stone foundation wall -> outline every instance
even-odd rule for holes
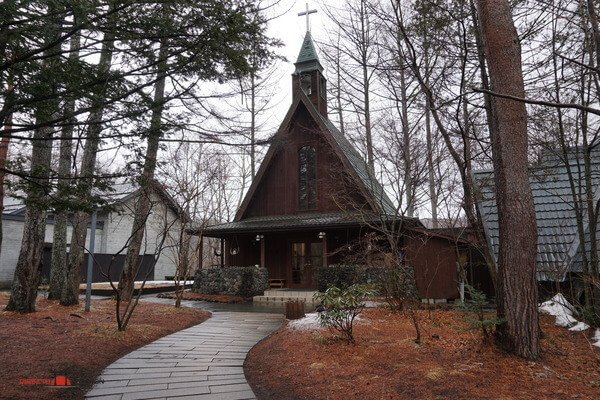
[[[369,267],[362,265],[352,265],[334,264],[329,266],[319,268],[319,291],[324,292],[329,284],[337,287],[348,286],[354,284],[382,284],[386,278],[387,269],[380,267]]]
[[[216,294],[246,297],[250,297],[263,294],[268,287],[268,272],[266,268],[252,267],[228,267],[224,268],[202,269],[196,273],[193,291],[197,293],[208,294]]]

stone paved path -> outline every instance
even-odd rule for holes
[[[176,400],[223,400],[254,399],[255,395],[246,380],[243,371],[243,365],[247,352],[258,342],[280,326],[282,322],[282,316],[277,314],[221,312],[213,314],[211,318],[200,324],[167,336],[130,353],[112,364],[104,370],[99,382],[86,395],[86,399],[103,400],[171,399]]]

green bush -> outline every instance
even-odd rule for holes
[[[466,323],[467,327],[459,327],[462,329],[469,330],[480,329],[484,340],[490,337],[495,327],[505,322],[505,319],[499,319],[494,316],[487,313],[485,309],[489,303],[484,293],[470,285],[466,284],[465,289],[470,298],[470,299],[457,304],[456,308],[462,315],[461,321]]]
[[[364,310],[364,300],[372,297],[376,294],[375,285],[364,285],[356,284],[351,286],[343,287],[330,286],[323,292],[318,292],[314,296],[322,305],[323,310],[319,312],[319,318],[321,326],[327,327],[334,337],[342,339],[349,343],[355,342],[353,335],[353,324],[358,315]]]

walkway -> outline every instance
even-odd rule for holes
[[[107,367],[92,390],[86,394],[86,399],[105,400],[169,399],[178,400],[223,400],[254,399],[255,395],[246,380],[243,371],[243,365],[247,352],[258,342],[280,326],[283,316],[276,314],[218,312],[205,322],[167,336],[130,353]]]

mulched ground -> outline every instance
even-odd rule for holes
[[[330,340],[328,330],[292,330],[284,326],[253,348],[246,359],[245,372],[259,399],[411,399],[575,399],[600,399],[600,348],[591,346],[589,339],[591,332],[572,332],[554,325],[554,317],[541,315],[541,324],[545,337],[542,341],[543,357],[539,362],[529,362],[500,351],[491,344],[482,344],[480,332],[460,330],[457,311],[417,311],[424,339],[421,344],[415,344],[415,329],[407,315],[391,315],[387,309],[367,309],[355,329],[357,340],[356,345]]]
[[[83,312],[84,304],[70,307],[62,307],[55,301],[50,301],[40,297],[37,302],[37,312],[30,314],[20,314],[12,312],[0,311],[0,395],[1,399],[43,399],[47,400],[82,399],[105,367],[129,352],[168,334],[202,322],[210,317],[210,313],[196,309],[184,308],[177,309],[170,305],[142,302],[137,307],[125,332],[119,332],[116,327],[114,302],[109,300],[92,301],[91,312]],[[42,385],[21,384],[21,379],[50,379],[56,376],[66,376],[76,388],[55,388]],[[0,292],[0,310],[6,305],[9,296]],[[75,317],[72,313],[79,314],[87,319]]]
[[[203,294],[191,292],[184,292],[182,299],[184,300],[201,301],[221,303],[236,303],[247,302],[252,299],[246,299],[242,297],[237,296],[219,295]],[[167,293],[163,294],[159,294],[158,297],[163,298],[175,299],[176,298],[175,294],[171,293]]]

